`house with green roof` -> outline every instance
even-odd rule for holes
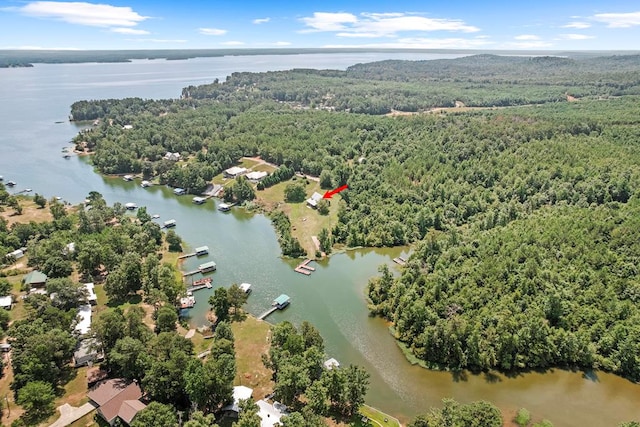
[[[37,270],[33,270],[33,271],[29,273],[23,278],[23,282],[28,289],[36,287],[44,287],[47,280],[47,276],[43,273]]]

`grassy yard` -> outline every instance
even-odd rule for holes
[[[41,209],[34,203],[32,198],[21,196],[18,197],[19,203],[23,210],[22,215],[15,215],[13,209],[9,207],[4,207],[4,211],[0,213],[0,217],[4,218],[8,223],[9,226],[16,222],[25,223],[29,223],[30,221],[41,222],[52,221],[53,218],[48,207],[48,202],[46,207]]]
[[[369,425],[374,427],[378,426],[385,427],[400,427],[401,425],[397,419],[377,409],[367,405],[363,405],[360,409],[360,414],[361,414],[369,419]],[[362,421],[357,421],[361,424],[358,425],[368,425],[366,424],[362,424]]]
[[[316,248],[310,236],[317,236],[320,231],[324,228],[330,231],[337,222],[337,214],[340,201],[340,196],[335,196],[331,200],[330,210],[329,215],[324,216],[319,214],[317,211],[308,207],[305,202],[299,203],[284,203],[284,191],[287,185],[297,182],[305,182],[304,179],[298,178],[294,181],[286,181],[264,190],[256,192],[258,201],[267,210],[271,210],[279,207],[288,215],[292,225],[292,235],[298,239],[307,252],[309,256],[313,258]],[[323,195],[325,191],[320,189],[319,183],[309,180],[305,187],[306,192],[309,197],[315,192]]]
[[[235,339],[235,344],[237,371],[236,377],[234,381],[235,385],[243,385],[253,389],[253,398],[256,400],[262,399],[268,394],[272,392],[274,384],[271,378],[272,372],[263,366],[261,355],[267,353],[270,345],[270,326],[267,322],[260,321],[248,315],[245,320],[241,322],[233,322],[232,327]]]

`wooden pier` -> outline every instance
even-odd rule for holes
[[[194,252],[186,254],[185,254],[178,257],[177,259],[185,259],[191,257],[196,256],[196,253]]]
[[[197,291],[203,289],[211,289],[212,287],[212,286],[211,282],[208,282],[208,283],[197,285],[187,287],[187,291]]]
[[[259,320],[263,320],[268,316],[277,310],[279,309],[277,308],[279,307],[275,306],[273,307],[261,314],[257,319]]]
[[[311,274],[311,272],[315,271],[315,268],[308,265],[308,263],[312,260],[308,259],[307,259],[296,267],[294,271],[307,276]]]
[[[407,259],[403,257],[399,256],[399,257],[393,259],[394,262],[402,266],[405,266],[407,261]]]
[[[198,269],[199,270],[195,270],[183,273],[183,277],[186,277],[194,275],[200,273],[200,270]]]

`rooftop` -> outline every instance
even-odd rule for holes
[[[83,305],[78,308],[78,315],[80,318],[74,330],[78,332],[82,335],[86,334],[90,331],[91,327],[91,317],[92,313],[91,309],[91,305]]]
[[[47,279],[47,276],[43,273],[37,270],[33,270],[24,277],[23,282],[28,285],[45,283]]]
[[[262,399],[255,403],[259,406],[259,410],[258,414],[261,419],[261,427],[272,427],[280,422],[280,418],[288,414],[285,406],[276,402],[272,405]]]
[[[259,180],[267,176],[269,174],[265,171],[253,171],[251,172],[246,174],[247,179],[252,180]]]
[[[0,297],[0,307],[3,308],[10,308],[12,304],[12,296],[10,295],[6,296],[4,296]]]
[[[247,168],[234,166],[226,170],[225,171],[226,174],[231,175],[237,175],[245,173],[248,170],[246,169]]]
[[[138,384],[134,382],[130,383],[123,379],[110,379],[101,382],[92,390],[88,393],[88,397],[99,406],[98,410],[104,419],[110,423],[118,416],[122,418],[125,422],[130,422],[138,411],[146,407],[142,404],[132,403],[142,397],[142,392]]]
[[[277,297],[273,302],[279,305],[283,304],[289,301],[290,299],[290,297],[289,296],[285,294],[281,294],[281,295]]]

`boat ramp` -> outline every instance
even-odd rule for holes
[[[294,270],[295,272],[309,276],[314,270],[315,272],[315,268],[308,265],[311,261],[310,259],[307,259],[296,267]]]
[[[277,310],[281,310],[285,308],[289,305],[290,301],[290,297],[286,294],[282,294],[276,298],[273,302],[271,308],[260,315],[257,319],[259,320],[263,320],[271,314]]]

